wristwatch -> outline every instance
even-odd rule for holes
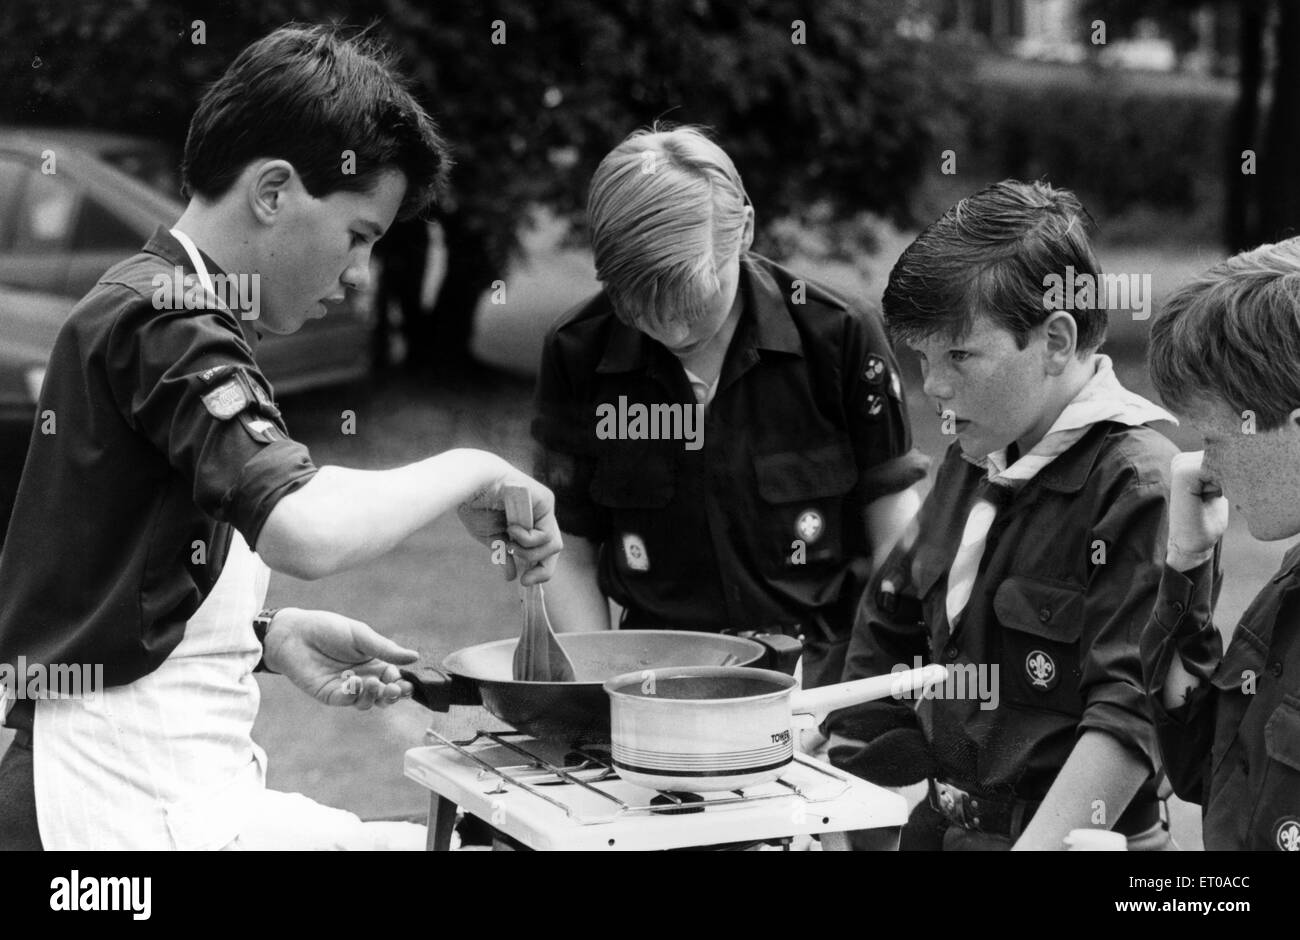
[[[266,635],[275,616],[281,608],[265,608],[253,618],[253,628],[256,639],[263,650],[263,655],[255,668],[254,672],[275,672],[265,664],[265,651]]]

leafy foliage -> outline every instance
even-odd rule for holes
[[[551,2],[448,0],[427,4],[411,0],[268,0],[256,3],[220,2],[203,9],[179,0],[74,3],[67,0],[12,0],[0,6],[0,30],[8,54],[0,61],[0,121],[91,126],[151,135],[179,146],[201,91],[247,43],[288,21],[369,23],[390,39],[455,149],[454,207],[485,241],[496,264],[503,263],[529,206],[541,203],[577,216],[595,163],[627,132],[658,119],[711,126],[740,167],[762,223],[801,213],[815,203],[842,219],[866,209],[906,221],[909,194],[936,155],[932,142],[953,122],[965,59],[939,43],[903,38],[895,24],[927,0],[825,0],[816,4],[785,0],[555,0]],[[206,44],[194,45],[192,22],[203,19]]]

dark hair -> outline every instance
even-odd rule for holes
[[[1186,413],[1195,405],[1220,400],[1237,412],[1254,411],[1257,430],[1271,431],[1285,424],[1292,409],[1300,406],[1300,237],[1260,247],[1224,260],[1173,293],[1152,326],[1147,362],[1156,389],[1170,408]]]
[[[216,200],[228,191],[249,162],[261,158],[280,158],[291,162],[311,196],[320,198],[336,191],[369,191],[383,172],[396,168],[405,175],[408,187],[397,217],[405,219],[424,211],[442,193],[451,160],[434,122],[416,101],[393,68],[388,50],[362,34],[347,38],[335,27],[288,25],[249,45],[204,95],[190,123],[183,164],[185,194]],[[344,173],[344,150],[355,153],[355,173]]]
[[[916,341],[942,332],[957,338],[968,334],[979,312],[1014,334],[1019,349],[1026,348],[1029,330],[1044,321],[1052,311],[1045,304],[1045,278],[1052,273],[1064,277],[1069,265],[1077,275],[1087,274],[1100,280],[1100,267],[1086,232],[1088,215],[1072,192],[1042,183],[1004,180],[961,200],[927,228],[905,250],[891,272],[882,303],[890,336],[896,341]],[[1101,347],[1107,331],[1106,309],[1068,310],[1077,323],[1077,348],[1081,353]]]

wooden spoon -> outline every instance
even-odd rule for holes
[[[522,681],[575,682],[575,672],[572,663],[559,643],[546,615],[543,592],[540,585],[521,586],[524,609],[523,627],[513,660],[513,679]],[[517,524],[526,529],[533,529],[533,519],[531,497],[527,488],[520,486],[506,486],[503,493],[506,511],[507,524]],[[523,565],[516,563],[518,575],[523,575]]]

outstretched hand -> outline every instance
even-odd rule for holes
[[[277,612],[266,635],[264,658],[268,667],[286,676],[296,686],[323,704],[334,706],[353,706],[364,711],[375,705],[384,707],[411,695],[411,684],[400,678],[398,666],[416,662],[419,653],[404,648],[379,634],[365,624],[329,611],[284,608]]]

